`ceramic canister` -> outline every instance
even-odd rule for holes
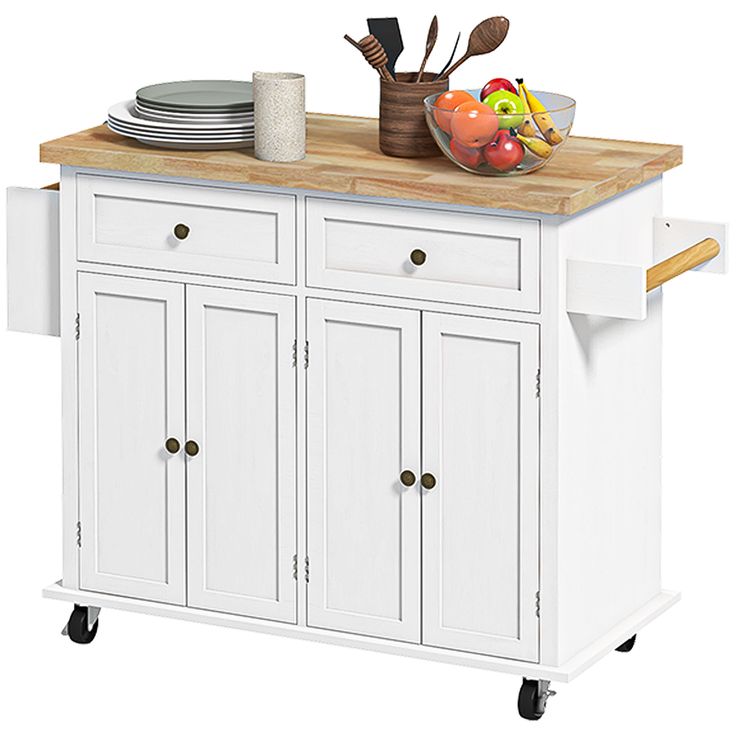
[[[305,78],[302,74],[288,73],[253,72],[253,90],[255,133],[255,154],[258,159],[277,162],[285,162],[303,159],[305,155],[306,131],[305,92]]]

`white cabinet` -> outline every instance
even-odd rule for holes
[[[417,485],[407,488],[399,482],[403,469],[418,469],[420,457],[420,316],[414,311],[309,299],[307,304],[309,351],[307,399],[308,415],[308,548],[310,576],[308,590],[308,625],[414,642],[420,641],[420,498]]]
[[[184,289],[182,285],[81,273],[78,280],[79,339],[79,419],[80,519],[82,534],[80,584],[85,589],[180,604],[185,604],[185,470],[181,458],[169,455],[165,448],[166,438],[183,436],[185,430],[184,381]]]

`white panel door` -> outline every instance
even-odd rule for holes
[[[182,439],[184,430],[184,289],[183,285],[81,273],[77,286],[80,320],[79,361],[79,436],[81,551],[81,587],[85,589],[183,605],[185,596],[185,468],[182,456],[165,451],[167,437]]]
[[[536,386],[539,350],[538,326],[495,320],[424,313],[423,318],[423,471],[437,479],[433,489],[423,491],[423,644],[533,661],[538,658],[538,620],[536,616],[536,593],[538,589],[538,470],[539,414]]]
[[[418,643],[420,636],[420,496],[417,483],[404,486],[400,480],[403,470],[410,470],[418,477],[420,453],[420,316],[416,311],[308,299],[309,367],[307,373],[308,453],[308,551],[310,566],[307,625]]]
[[[296,623],[296,583],[293,577],[293,556],[296,552],[296,430],[295,373],[291,351],[295,337],[295,298],[233,290],[187,286],[187,438],[199,443],[200,453],[187,459],[188,515],[188,605],[286,622]]]

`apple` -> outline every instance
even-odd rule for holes
[[[456,161],[472,169],[477,168],[483,161],[483,156],[482,149],[470,147],[460,143],[457,139],[453,138],[450,142],[449,147],[452,154]]]
[[[492,93],[499,90],[505,90],[518,95],[517,88],[508,80],[504,78],[493,78],[483,87],[480,97],[481,100],[483,100]]]
[[[492,142],[487,145],[483,150],[483,155],[487,163],[493,168],[499,171],[509,171],[517,166],[523,160],[525,153],[524,147],[520,141],[509,134],[507,130],[502,129],[498,131]]]
[[[525,114],[523,100],[516,94],[507,90],[498,90],[485,97],[481,98],[483,103],[493,109],[499,117],[499,128],[509,129],[518,127],[523,122]]]

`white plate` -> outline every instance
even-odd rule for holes
[[[166,123],[170,122],[183,124],[200,125],[213,125],[248,124],[254,121],[254,114],[239,116],[215,116],[170,114],[166,113],[152,112],[136,105],[134,114],[144,120],[148,120]]]
[[[234,135],[188,135],[180,133],[152,133],[147,131],[125,126],[118,125],[114,121],[108,120],[107,124],[110,129],[116,132],[133,137],[143,136],[150,139],[159,138],[162,140],[170,140],[180,142],[220,142],[253,140],[255,136],[251,133]]]
[[[108,112],[108,116],[124,124],[131,125],[135,127],[143,126],[150,131],[161,130],[174,131],[178,130],[187,132],[192,130],[192,126],[187,123],[180,124],[172,122],[165,123],[152,120],[142,119],[135,114],[135,104],[133,100],[128,100],[112,106]],[[232,131],[236,132],[242,130],[243,126],[238,123],[232,123],[228,124],[218,124],[217,129]],[[206,129],[206,126],[196,126],[199,128]]]
[[[254,143],[252,140],[228,141],[200,143],[192,143],[188,141],[178,141],[174,139],[151,138],[144,135],[134,135],[130,133],[117,130],[111,127],[110,129],[117,134],[126,137],[134,139],[140,142],[154,147],[184,150],[200,150],[204,151],[209,150],[223,150],[245,148],[253,147]]]
[[[220,128],[200,126],[150,126],[145,120],[138,123],[130,123],[111,115],[107,119],[118,126],[126,127],[154,134],[160,132],[167,133],[180,134],[187,138],[190,135],[212,135],[216,136],[245,135],[254,133],[254,125],[248,125]]]

